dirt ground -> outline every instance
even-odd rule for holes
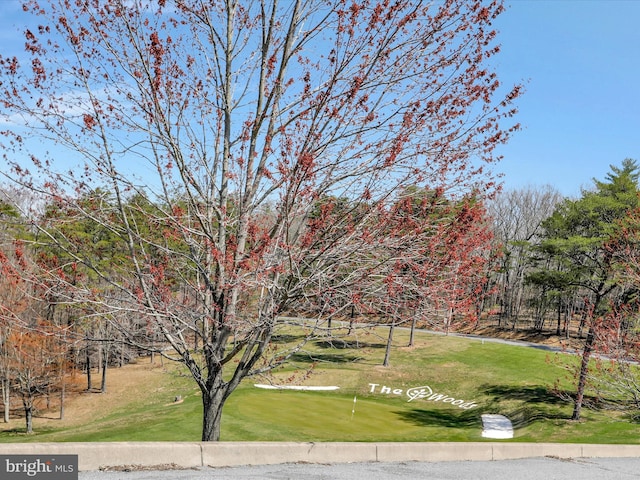
[[[94,388],[88,392],[86,376],[80,373],[67,380],[65,399],[65,408],[64,420],[59,420],[60,404],[59,393],[54,394],[50,400],[50,405],[48,409],[44,398],[39,403],[38,412],[34,418],[34,427],[36,431],[43,427],[61,427],[85,424],[95,418],[96,412],[103,408],[105,400],[109,403],[111,409],[126,405],[130,400],[130,392],[134,389],[138,390],[146,385],[156,385],[155,378],[165,373],[165,368],[157,361],[151,365],[150,359],[142,357],[137,363],[107,370],[107,390],[104,394],[99,390],[101,375],[93,371],[92,385]],[[17,432],[24,431],[24,416],[19,398],[12,398],[12,417],[9,423],[0,423],[0,431],[12,431]]]
[[[572,336],[568,339],[563,336],[558,336],[553,333],[545,331],[541,332],[525,329],[500,328],[495,326],[480,326],[476,328],[463,330],[458,332],[460,333],[509,340],[535,343],[573,350],[580,350],[585,340],[577,338],[577,333],[572,333]]]

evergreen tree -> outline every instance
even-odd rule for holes
[[[530,280],[542,286],[561,292],[578,289],[586,292],[588,300],[585,305],[588,331],[583,352],[572,420],[580,419],[590,357],[596,347],[597,329],[607,324],[595,321],[604,317],[608,307],[606,301],[619,285],[615,276],[616,264],[615,252],[610,248],[620,229],[620,220],[639,205],[638,192],[638,180],[640,176],[640,168],[634,160],[625,159],[620,167],[612,166],[604,181],[594,180],[595,189],[583,191],[581,197],[575,200],[567,199],[558,206],[552,216],[543,223],[545,234],[539,250],[548,265],[556,265],[556,271],[541,269],[530,276]]]

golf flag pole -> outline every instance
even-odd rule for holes
[[[355,413],[355,409],[357,400],[357,396],[354,396],[352,412],[352,416],[351,418],[353,419]]]

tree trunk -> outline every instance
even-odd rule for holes
[[[592,324],[589,329],[582,356],[582,360],[579,374],[579,378],[573,413],[571,419],[576,421],[580,420],[582,406],[584,398],[584,392],[586,385],[589,368],[589,363],[595,340],[594,326]]]
[[[62,358],[59,365],[60,379],[60,395],[59,400],[60,402],[59,419],[62,420],[64,419],[65,397],[66,391],[66,359]],[[65,339],[65,345],[66,343],[66,337]]]
[[[33,432],[33,405],[29,403],[24,403],[25,416],[26,428],[26,433],[28,434],[32,434]]]
[[[102,350],[102,366],[101,389],[101,393],[106,393],[106,384],[107,372],[109,352],[109,349],[106,345]]]
[[[566,308],[562,334],[567,340],[569,337],[569,332],[571,323],[573,316],[575,304],[575,300],[572,296]]]
[[[389,328],[389,333],[387,342],[383,364],[384,367],[388,367],[390,363],[390,356],[394,330],[395,326],[395,323],[392,323]]]
[[[2,393],[3,397],[4,415],[4,423],[9,423],[10,419],[10,389],[9,380],[6,378],[2,380]]]
[[[219,441],[220,439],[222,411],[225,400],[224,391],[220,387],[209,392],[203,392],[202,398],[203,400],[203,408],[202,441]]]
[[[262,355],[269,339],[265,337],[264,342],[247,345],[243,356],[230,379],[226,382],[223,377],[223,365],[218,362],[225,350],[226,340],[232,332],[228,329],[224,328],[214,347],[204,344],[203,349],[206,357],[205,362],[209,367],[204,378],[200,369],[191,359],[186,360],[195,378],[199,379],[198,383],[202,394],[203,409],[201,441],[220,441],[222,412],[224,404],[243,378],[250,372],[256,362]]]
[[[579,325],[578,332],[578,338],[582,338],[584,328],[588,314],[586,307],[583,307],[583,313],[582,313]]]
[[[61,378],[60,403],[59,419],[62,420],[64,419],[65,407],[65,403],[66,383],[64,377],[64,372]]]
[[[354,323],[355,319],[355,305],[352,304],[351,307],[350,318],[348,331],[347,335],[351,335],[352,333]]]
[[[409,342],[408,346],[410,347],[414,346],[414,338],[416,325],[417,321],[417,317],[415,315],[414,317],[411,324],[410,335]]]
[[[96,367],[96,374],[100,374],[102,362],[103,352],[102,343],[98,343],[97,351],[96,354],[97,358]]]
[[[91,358],[89,349],[87,344],[86,353],[86,364],[87,386],[87,391],[91,391],[92,387],[91,363]]]

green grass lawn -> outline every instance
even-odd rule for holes
[[[247,379],[228,400],[223,416],[222,439],[229,441],[482,441],[481,413],[496,413],[508,416],[516,427],[513,441],[532,442],[625,443],[640,443],[640,424],[632,422],[623,412],[584,409],[582,422],[569,421],[573,405],[557,395],[557,389],[571,392],[574,386],[564,365],[579,361],[573,356],[450,336],[419,334],[414,347],[407,348],[407,333],[397,333],[390,367],[381,367],[385,341],[372,333],[353,338],[316,342],[295,357],[289,365],[273,373],[271,378]],[[15,431],[0,432],[0,442],[25,441],[196,441],[200,438],[201,404],[197,389],[190,379],[168,372],[162,378],[162,394],[149,395],[142,391],[131,391],[131,401],[112,409],[106,395],[104,406],[91,422],[80,425],[39,427],[35,420],[36,434],[28,436]],[[254,387],[254,383],[280,382],[291,377],[304,378],[305,385],[338,385],[341,389],[328,392],[265,390]],[[452,404],[418,399],[408,401],[407,389],[427,386],[434,391],[478,406],[464,410]],[[175,394],[184,396],[183,403],[171,404]],[[281,343],[294,340],[290,337],[281,337]],[[313,374],[303,375],[312,367]]]

